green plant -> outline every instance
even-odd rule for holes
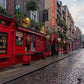
[[[63,38],[63,33],[60,31],[58,31],[56,32],[58,37],[61,38]]]
[[[15,20],[18,25],[21,25],[22,23],[22,21],[25,17],[23,13],[19,11],[18,11],[15,16]]]
[[[68,38],[66,34],[64,32],[63,34],[63,39],[67,40]]]
[[[33,11],[37,10],[37,2],[34,0],[28,0],[26,6],[26,7],[28,11],[32,10]]]
[[[77,39],[75,36],[74,40],[76,41]]]
[[[64,21],[59,17],[57,17],[56,21],[57,19],[57,25],[61,27],[61,29],[62,27],[65,32],[66,32],[68,28],[68,27]]]
[[[46,33],[47,35],[51,35],[51,32],[47,29],[46,28]]]
[[[50,35],[47,35],[46,38],[47,41],[51,40],[50,39]]]
[[[63,25],[62,23],[63,23],[60,17],[57,17],[56,21],[57,19],[57,25],[61,27],[62,29]]]
[[[31,19],[31,24],[34,25],[34,26],[39,28],[40,30],[42,28],[43,24],[41,23],[35,22],[35,21]]]
[[[61,38],[62,38],[66,40],[68,39],[67,35],[66,34],[61,32],[62,31],[58,31],[56,32],[58,37]]]
[[[8,15],[8,13],[6,9],[4,9],[1,5],[0,7],[0,13],[6,15]]]

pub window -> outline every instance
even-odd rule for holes
[[[22,46],[23,44],[23,33],[18,31],[16,31],[16,46]]]
[[[7,35],[8,37],[7,33],[0,32],[0,54],[6,54],[7,52]]]
[[[27,34],[26,39],[25,51],[30,51],[31,49],[30,45],[31,47],[31,37],[32,36],[28,35]]]
[[[31,51],[35,51],[35,36],[32,36],[31,43]]]

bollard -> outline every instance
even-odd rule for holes
[[[31,59],[31,55],[24,55],[23,58],[23,64],[26,65],[30,64]]]

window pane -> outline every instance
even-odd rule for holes
[[[44,10],[43,13],[43,19],[44,23],[46,21],[48,21],[48,10]]]
[[[31,47],[31,36],[26,36],[26,40],[25,51],[30,51],[31,50],[30,45]]]
[[[16,31],[16,45],[18,46],[22,46],[23,44],[23,33],[21,32]]]
[[[0,54],[6,54],[7,52],[7,33],[0,32]]]
[[[32,36],[31,45],[31,51],[35,51],[35,38],[36,37]]]

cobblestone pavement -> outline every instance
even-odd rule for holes
[[[25,76],[15,80],[8,83],[6,84],[84,84],[84,49],[81,49],[77,50],[77,52],[71,56],[68,57],[60,61],[46,67],[38,71]]]

